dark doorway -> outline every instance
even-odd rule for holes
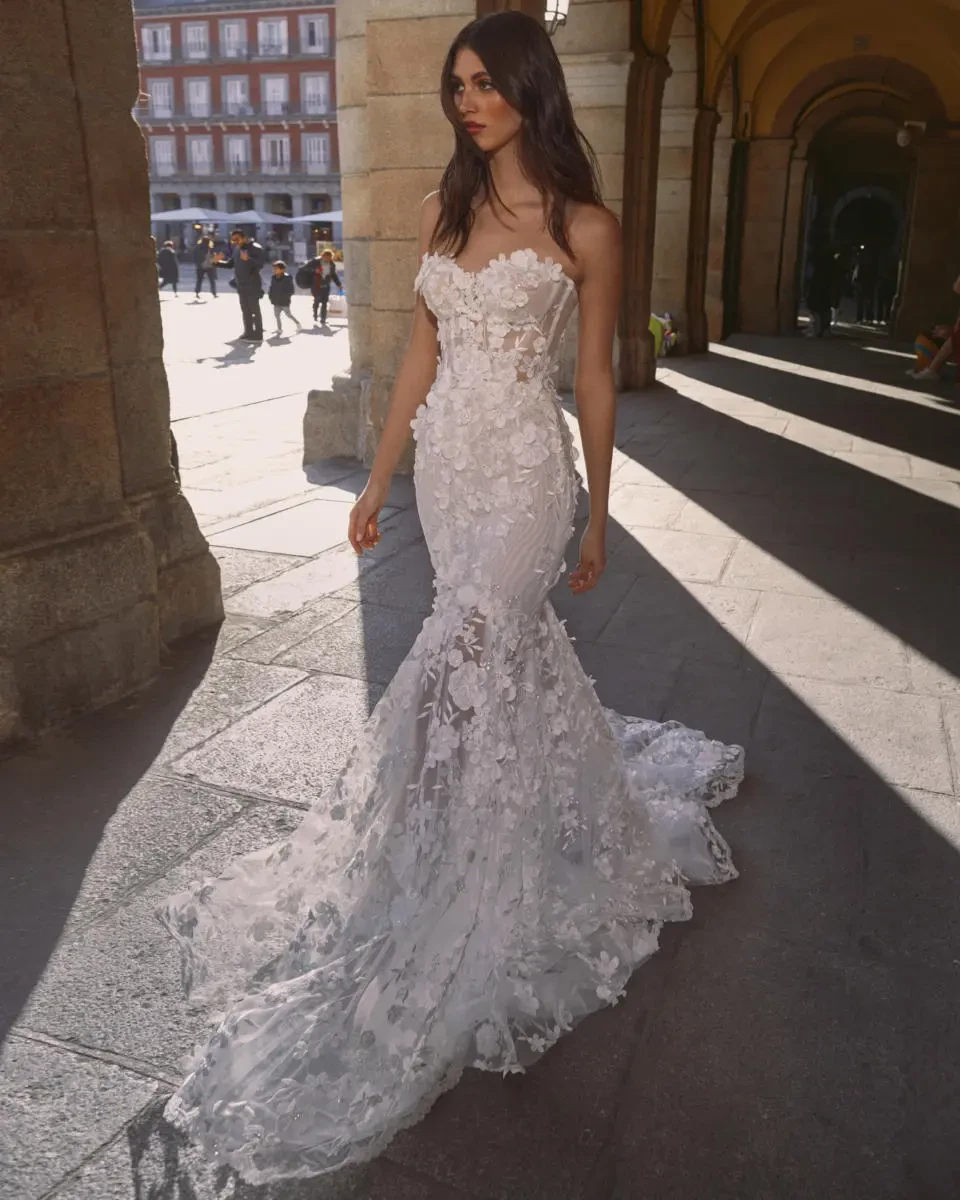
[[[912,156],[896,143],[896,123],[888,117],[848,116],[824,128],[811,143],[800,284],[801,311],[808,334],[841,333],[887,335],[895,317],[905,243],[905,216],[912,170]]]

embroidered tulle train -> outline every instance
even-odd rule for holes
[[[436,603],[410,653],[368,722],[335,788],[314,806],[290,840],[235,861],[224,875],[171,899],[161,916],[183,947],[185,984],[192,995],[229,1010],[168,1109],[169,1116],[252,1182],[324,1173],[378,1154],[399,1130],[417,1121],[468,1065],[500,1071],[523,1070],[586,1014],[617,999],[632,971],[655,951],[662,923],[690,917],[689,883],[720,883],[736,875],[728,849],[710,821],[707,808],[734,793],[742,776],[742,752],[678,725],[627,718],[602,709],[546,596],[561,572],[575,501],[572,444],[550,379],[561,333],[576,303],[575,289],[558,266],[525,250],[470,274],[446,256],[427,256],[417,282],[438,320],[442,356],[436,382],[415,420],[417,504],[436,573]]]

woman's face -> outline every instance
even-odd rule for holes
[[[462,124],[481,150],[489,154],[495,153],[513,139],[521,129],[522,119],[520,113],[509,104],[495,88],[480,58],[470,48],[462,48],[456,56],[451,83],[454,99]]]

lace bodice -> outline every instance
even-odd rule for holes
[[[441,349],[441,372],[483,374],[505,382],[546,380],[556,369],[562,335],[577,304],[576,285],[555,260],[541,258],[531,249],[498,256],[478,271],[466,271],[449,255],[426,254],[415,283],[437,320]]]

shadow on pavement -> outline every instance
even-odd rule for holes
[[[917,397],[945,402],[938,384],[936,394],[930,394],[925,386],[906,379],[898,365],[894,370],[875,360],[887,357],[869,353],[857,344],[830,343],[830,356],[825,355],[823,346],[804,344],[804,340],[745,338],[734,338],[713,355],[669,359],[669,369],[682,377],[705,382],[788,413],[949,467],[960,467],[960,424],[953,413],[871,389],[869,383],[916,393]],[[842,379],[802,373],[804,368],[851,378],[850,385],[845,387]],[[738,356],[738,352],[766,357],[766,364]],[[777,368],[778,361],[800,369]]]
[[[48,735],[0,763],[0,794],[3,800],[3,840],[0,849],[0,873],[4,882],[4,902],[0,911],[0,1040],[6,1035],[42,974],[75,904],[89,866],[112,817],[155,760],[177,718],[205,674],[213,656],[215,638],[203,638],[180,647],[156,682],[138,696],[77,721],[66,729]]]

